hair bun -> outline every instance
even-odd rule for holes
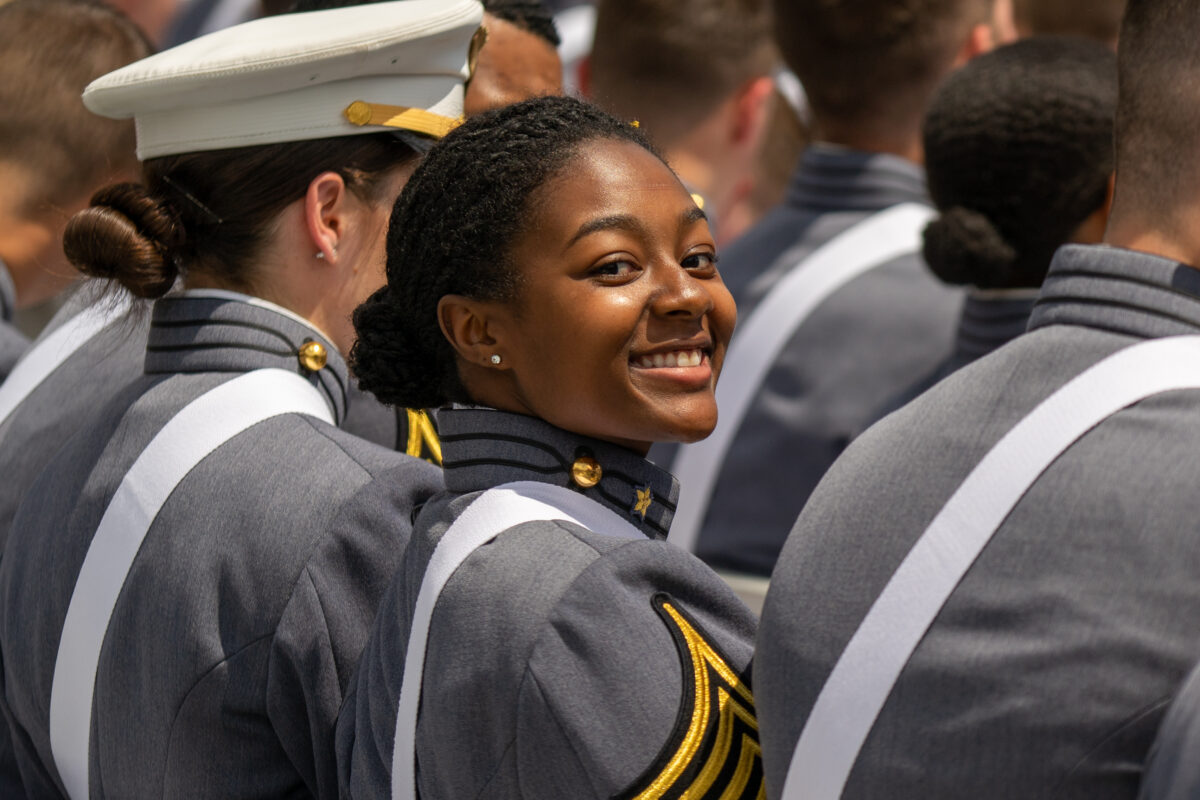
[[[972,284],[984,288],[1007,285],[1016,265],[1018,253],[985,215],[957,205],[944,211],[927,226],[924,232],[924,257],[930,268],[943,282],[954,285]]]
[[[182,242],[182,227],[174,211],[139,184],[123,183],[103,188],[93,196],[90,207],[76,214],[69,222],[64,235],[64,250],[68,259],[85,275],[117,281],[136,297],[157,298],[169,291],[179,274],[174,255]]]
[[[386,284],[355,310],[353,316],[357,337],[350,354],[350,366],[361,388],[374,394],[382,403],[398,407],[419,408],[434,408],[446,403],[446,390],[439,378],[446,370],[446,365],[438,363],[438,357],[445,357],[449,349],[436,324],[424,331],[413,325],[413,319],[420,311],[401,308],[391,288]]]

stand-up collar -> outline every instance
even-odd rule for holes
[[[0,259],[0,321],[11,322],[15,311],[16,301],[15,285],[9,272],[4,262]]]
[[[790,185],[787,201],[789,205],[816,212],[857,211],[877,211],[904,202],[929,203],[924,172],[920,166],[897,156],[865,152],[817,142],[806,149]]]
[[[1036,294],[1033,289],[1022,295],[1001,295],[971,291],[966,296],[956,335],[953,358],[964,363],[969,363],[997,349],[1026,331]]]
[[[565,431],[536,418],[484,408],[443,409],[438,415],[445,484],[450,491],[462,493],[481,491],[508,482],[533,480],[576,489],[630,521],[650,538],[666,538],[675,511],[679,489],[675,477],[635,453],[619,446]],[[573,467],[583,458],[588,466],[599,464],[599,482],[592,488],[581,488],[572,478]]]
[[[265,368],[282,368],[308,378],[324,393],[338,425],[344,419],[347,406],[346,392],[349,379],[347,364],[330,341],[302,318],[272,304],[250,297],[227,292],[208,292],[198,291],[169,296],[154,303],[149,333],[145,369],[147,374],[215,372],[244,372]],[[301,348],[310,342],[317,342],[324,348],[326,364],[313,372],[302,363]]]
[[[1172,260],[1138,252],[1105,246],[1068,245],[1057,252],[1036,303],[1029,325],[1030,330],[1056,324],[1079,325],[1142,338],[1200,334],[1200,270]]]

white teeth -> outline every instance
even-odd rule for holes
[[[643,368],[683,368],[700,366],[703,361],[703,353],[699,350],[689,350],[687,351],[677,351],[664,354],[660,353],[641,357],[636,361],[637,365]]]

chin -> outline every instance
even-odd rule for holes
[[[715,413],[698,419],[694,417],[677,420],[672,425],[662,427],[654,441],[659,442],[673,442],[685,444],[693,443],[707,438],[715,429],[717,420]]]

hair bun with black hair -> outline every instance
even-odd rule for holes
[[[415,325],[414,316],[420,312],[403,308],[391,289],[385,284],[354,311],[353,319],[358,336],[350,355],[351,368],[363,389],[373,393],[384,404],[414,408],[433,408],[445,403],[446,394],[441,379],[448,366],[438,361],[438,354],[444,350],[439,327]],[[435,332],[438,338],[432,341],[423,341]]]
[[[924,257],[932,271],[944,282],[955,285],[973,284],[986,275],[991,285],[1005,285],[1014,270],[1018,256],[1017,252],[985,215],[961,206],[954,206],[944,211],[927,226],[924,233]]]
[[[140,184],[122,183],[103,188],[92,197],[91,206],[75,215],[69,222],[64,235],[64,250],[68,259],[86,276],[116,280],[133,295],[144,298],[158,298],[171,289],[178,275],[175,254],[183,240],[181,222],[174,211]]]

